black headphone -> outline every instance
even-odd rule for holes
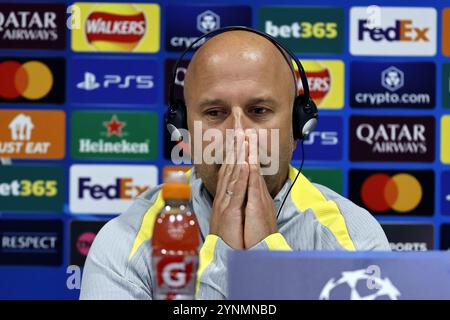
[[[281,44],[272,36],[260,31],[244,26],[230,26],[228,27],[220,28],[204,34],[191,43],[182,53],[173,66],[172,75],[169,90],[169,107],[164,117],[166,126],[172,137],[179,141],[183,138],[179,129],[187,129],[187,116],[186,105],[182,99],[175,99],[174,94],[175,81],[178,67],[185,55],[201,40],[213,34],[216,35],[230,31],[239,30],[251,32],[261,36],[273,43],[286,59],[292,71],[292,64],[285,56],[283,49],[294,61],[298,68],[303,88],[303,94],[297,95],[294,101],[293,112],[293,135],[295,140],[304,140],[311,131],[317,126],[318,116],[318,110],[316,105],[310,95],[306,74],[302,65],[298,58],[287,48]],[[294,81],[297,81],[295,76],[294,72]],[[295,87],[297,88],[297,82]]]

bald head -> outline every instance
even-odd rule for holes
[[[184,95],[187,106],[193,92],[193,87],[197,85],[199,81],[209,81],[215,79],[215,77],[224,77],[232,81],[241,79],[247,76],[246,71],[255,75],[264,74],[267,76],[275,77],[276,82],[285,87],[286,95],[295,98],[297,88],[293,69],[289,65],[291,59],[287,53],[282,54],[269,40],[255,33],[239,30],[223,32],[210,39],[202,46],[197,50],[189,64],[184,83]]]

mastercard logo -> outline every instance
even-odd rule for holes
[[[23,63],[11,60],[8,60],[0,63],[0,97],[6,100],[12,100],[21,97],[30,100],[37,100],[43,98],[49,93],[53,86],[54,80],[53,74],[47,65],[39,61],[30,61]]]
[[[365,206],[370,210],[377,212],[384,212],[392,209],[401,213],[405,213],[413,210],[418,206],[422,199],[423,195],[423,190],[421,185],[417,178],[410,174],[404,173],[399,173],[392,176],[387,174],[379,173],[369,176],[363,183],[361,189],[361,198]]]

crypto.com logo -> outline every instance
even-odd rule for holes
[[[242,129],[238,128],[225,130],[225,137],[221,130],[214,128],[203,130],[202,121],[194,121],[193,136],[193,144],[195,147],[192,153],[189,149],[190,143],[192,137],[189,131],[184,129],[175,130],[171,132],[171,141],[179,141],[181,133],[181,141],[172,148],[171,155],[172,162],[177,165],[186,164],[200,164],[204,163],[209,165],[218,164],[243,164],[247,161],[245,156],[245,152],[238,152],[235,158],[228,156],[233,149],[235,139],[238,151],[244,144],[246,136],[248,140],[248,164],[255,164],[259,161],[262,175],[273,175],[277,173],[279,168],[279,129]],[[270,150],[267,149],[270,144]]]

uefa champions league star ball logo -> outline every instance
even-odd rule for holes
[[[340,278],[336,280],[333,278],[326,283],[321,292],[319,298],[321,300],[331,300],[335,299],[344,300],[348,299],[353,300],[398,300],[398,298],[401,294],[388,278],[382,278],[372,274],[368,274],[366,269],[359,270],[342,272]]]

